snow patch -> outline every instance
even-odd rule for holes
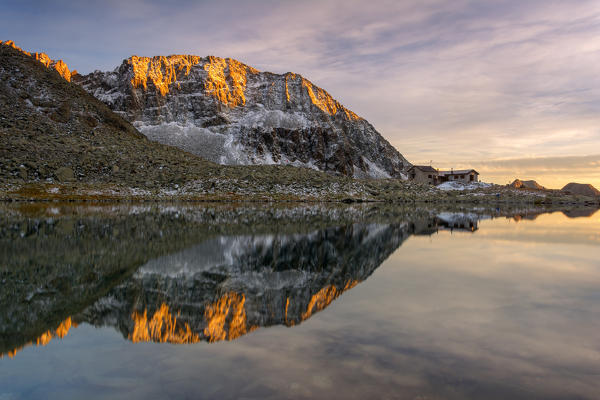
[[[376,165],[375,163],[368,159],[364,157],[362,157],[363,161],[367,165],[368,169],[367,173],[371,178],[380,179],[385,179],[390,178],[390,175],[384,170]]]
[[[183,125],[175,122],[165,123],[157,125],[149,125],[142,122],[135,122],[134,125],[139,131],[151,140],[164,144],[181,148],[184,150],[213,162],[224,164],[249,164],[250,162],[243,149],[239,144],[235,142],[233,135],[214,132],[207,128],[204,128],[193,125]]]
[[[437,189],[445,191],[449,191],[453,190],[462,191],[467,190],[467,191],[485,188],[488,188],[492,186],[492,184],[483,182],[473,182],[467,183],[452,181],[448,181],[450,182],[445,182],[441,184],[436,187]]]

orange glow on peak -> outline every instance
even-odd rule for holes
[[[172,315],[169,311],[169,307],[163,303],[159,309],[155,312],[150,320],[148,321],[147,310],[144,310],[143,314],[135,312],[131,315],[134,322],[134,328],[133,333],[129,335],[129,339],[134,343],[145,342],[173,343],[177,344],[194,343],[200,341],[199,336],[191,331],[190,325],[186,323],[182,326],[177,326],[177,317]]]
[[[206,94],[213,97],[218,100],[223,104],[233,108],[246,103],[246,99],[244,94],[247,82],[247,73],[257,74],[258,70],[247,66],[240,62],[230,58],[224,59],[212,56],[208,56],[208,62],[204,65],[204,69],[207,73],[207,78],[205,82],[205,88]]]
[[[290,93],[288,87],[289,80],[301,79],[301,85],[306,91],[313,104],[324,112],[332,116],[336,115],[339,112],[343,112],[349,120],[358,120],[360,117],[344,107],[337,101],[326,91],[314,85],[309,81],[298,75],[291,73],[287,73],[285,79],[286,77],[286,95],[287,101],[290,101]]]
[[[201,57],[188,55],[174,55],[166,57],[162,56],[152,57],[144,57],[132,56],[128,61],[132,66],[134,75],[131,81],[132,86],[135,88],[142,86],[147,91],[147,82],[150,80],[163,97],[169,92],[169,86],[177,81],[177,72],[183,72],[186,77],[189,74],[192,67],[202,61]]]
[[[0,45],[5,45],[17,50],[27,55],[31,56],[31,53],[25,51],[19,47],[11,40],[6,40],[8,41],[0,41]]]
[[[247,82],[247,73],[256,74],[257,70],[230,58],[226,59],[210,56],[206,59],[197,56],[187,55],[174,55],[166,57],[162,56],[152,57],[144,57],[132,56],[128,61],[133,70],[133,77],[131,83],[134,88],[143,87],[146,91],[150,80],[162,97],[169,93],[171,85],[175,84],[179,85],[179,80],[184,76],[189,75],[193,66],[203,63],[203,68],[207,74],[204,83],[204,88],[206,95],[213,97],[221,103],[230,107],[234,107],[245,104],[246,100],[244,94]]]
[[[348,281],[344,287],[345,288],[339,289],[334,285],[330,285],[323,288],[318,292],[314,294],[309,302],[306,312],[303,313],[301,317],[302,321],[303,321],[311,317],[313,314],[323,310],[328,306],[345,291],[352,288],[357,285],[360,281],[355,280],[353,281]]]
[[[247,333],[256,329],[258,327],[247,327],[247,319],[244,305],[245,303],[245,295],[229,292],[224,295],[213,303],[206,306],[205,317],[207,325],[204,330],[204,334],[209,342],[214,342],[224,340],[233,340]]]
[[[77,324],[72,321],[71,317],[69,317],[61,322],[57,328],[53,331],[49,330],[41,334],[35,341],[35,346],[46,346],[52,339],[57,338],[61,339],[65,337],[68,333],[71,328],[76,328]],[[24,348],[34,344],[33,340],[21,346],[11,350],[4,354],[0,354],[0,358],[2,358],[6,355],[10,358],[12,358],[20,351]]]
[[[47,54],[43,53],[31,53],[23,50],[15,44],[12,40],[4,41],[5,42],[0,41],[0,45],[5,45],[13,48],[17,50],[26,55],[34,58],[41,63],[47,68],[52,68],[56,70],[65,80],[70,81],[73,74],[75,73],[71,73],[66,63],[61,60],[55,61],[50,58]]]

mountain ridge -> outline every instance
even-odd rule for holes
[[[329,200],[358,199],[367,196],[380,196],[384,198],[404,198],[409,184],[396,179],[376,181],[359,181],[344,175],[339,176],[308,168],[279,165],[251,165],[241,166],[219,165],[178,148],[151,141],[132,125],[78,85],[65,79],[58,72],[12,46],[0,45],[0,197],[36,200],[52,198],[86,199],[164,198],[218,200],[279,200],[288,201],[292,199]]]
[[[234,59],[211,56],[173,55],[149,57],[130,56],[111,72],[96,71],[84,76],[79,75],[75,81],[126,119],[152,140],[179,147],[214,162],[225,164],[291,164],[356,177],[404,177],[404,173],[411,164],[365,120],[334,99],[329,93],[298,74],[292,73],[278,74],[260,71]]]

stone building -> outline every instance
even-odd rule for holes
[[[446,182],[459,182],[464,183],[479,182],[479,174],[475,169],[461,170],[440,171],[430,166],[425,166],[413,165],[408,171],[408,178],[419,183],[424,183],[432,185],[437,185]]]
[[[472,169],[462,170],[438,171],[438,183],[441,183],[450,181],[454,182],[455,181],[463,183],[478,182],[478,178],[479,174],[476,170]]]
[[[410,179],[420,183],[424,183],[432,185],[436,185],[441,182],[438,182],[438,177],[439,175],[437,170],[430,166],[421,166],[413,165],[407,172]]]

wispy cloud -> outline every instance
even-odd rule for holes
[[[448,165],[480,159],[529,157],[584,156],[595,153],[600,147],[600,75],[597,70],[600,53],[600,3],[594,0],[571,2],[541,0],[484,2],[427,0],[420,2],[334,0],[274,1],[187,1],[163,2],[142,0],[97,2],[87,1],[26,2],[7,0],[0,18],[0,37],[16,40],[23,48],[47,50],[53,57],[61,57],[78,70],[112,69],[130,54],[149,55],[178,53],[211,54],[236,58],[261,69],[276,72],[297,71],[329,91],[343,103],[368,120],[410,160],[434,160]]]
[[[515,178],[526,179],[533,179],[550,188],[560,188],[569,182],[590,183],[600,188],[600,154],[585,156],[543,157],[516,158],[489,160],[481,160],[470,163],[481,173],[487,177],[492,178],[499,183],[507,183]]]

